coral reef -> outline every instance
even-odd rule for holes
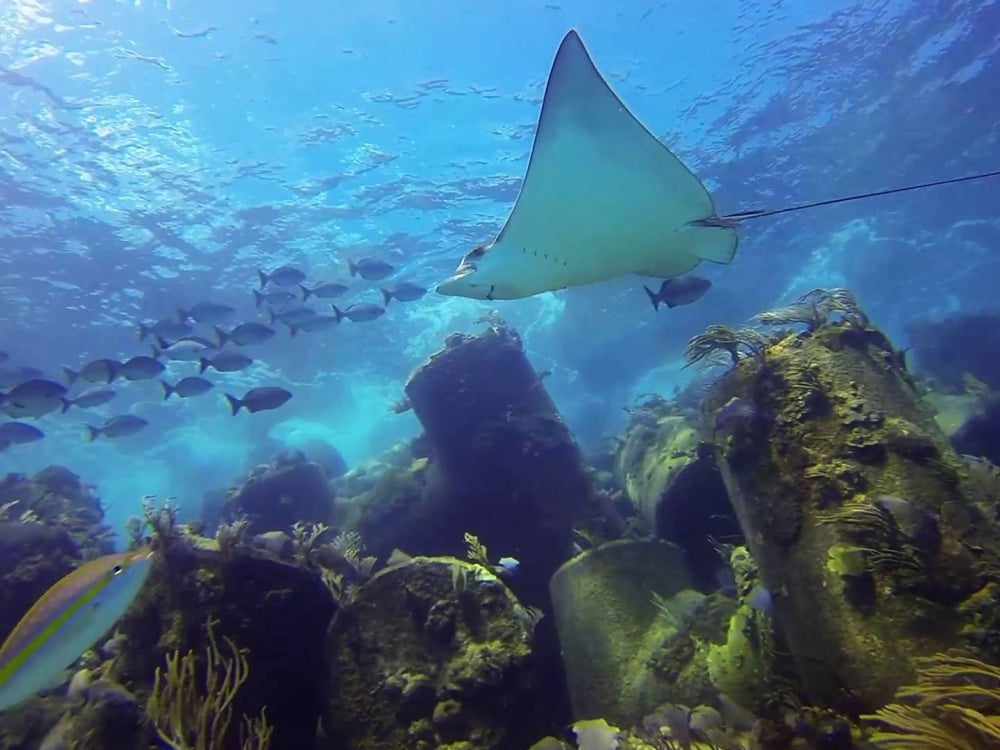
[[[230,694],[227,710],[256,722],[264,710],[267,723],[273,730],[273,748],[312,747],[326,678],[321,658],[324,635],[337,604],[322,577],[313,569],[272,559],[237,543],[219,551],[219,544],[185,534],[181,528],[172,529],[173,539],[161,539],[162,555],[156,560],[147,591],[143,592],[118,627],[124,645],[108,666],[108,675],[119,683],[130,685],[139,697],[154,696],[150,712],[162,735],[174,742],[190,740],[186,722],[194,720],[186,708],[168,731],[163,717],[178,710],[176,701],[165,693],[161,677],[154,689],[153,679],[159,669],[175,690],[180,679],[189,689],[182,706],[202,706],[214,683]],[[239,746],[248,726],[233,720],[224,738],[209,747],[222,749]],[[194,673],[197,669],[199,691],[194,697],[190,693]],[[232,681],[241,682],[236,692]]]
[[[716,415],[735,398],[753,406],[751,418],[732,421],[713,435],[720,468],[765,589],[773,599],[773,615],[791,650],[808,695],[829,705],[879,706],[891,697],[898,686],[912,676],[912,657],[935,652],[955,641],[959,634],[958,606],[985,584],[984,570],[998,562],[995,528],[987,524],[963,532],[941,520],[944,509],[976,514],[975,499],[962,492],[962,464],[920,402],[902,357],[841,290],[832,290],[825,297],[838,302],[816,317],[801,315],[809,330],[775,336],[757,358],[741,358],[708,394],[707,412]],[[771,316],[786,323],[793,317],[786,309]],[[827,319],[835,311],[843,320]],[[814,291],[813,302],[825,296]]]
[[[667,402],[645,404],[634,410],[615,454],[616,477],[639,514],[657,536],[685,548],[692,582],[699,588],[709,590],[717,586],[715,575],[721,563],[708,537],[739,540],[741,532],[711,450],[707,450],[700,425]]]
[[[331,627],[328,646],[331,689],[323,724],[333,746],[364,750],[404,747],[419,750],[438,748],[469,750],[527,747],[539,734],[536,684],[531,644],[535,620],[498,578],[484,566],[455,559],[415,557],[382,570],[358,588],[349,607],[338,613]]]
[[[248,523],[247,530],[251,535],[276,530],[288,530],[295,522],[331,523],[334,506],[334,494],[324,469],[297,453],[280,455],[270,464],[260,466],[253,470],[242,485],[231,489],[224,503],[222,518],[226,523],[245,518]]]
[[[699,702],[712,694],[705,666],[705,650],[702,639],[692,636],[692,624],[706,597],[689,589],[683,550],[666,542],[620,540],[584,552],[563,565],[550,581],[554,612],[574,715],[579,718],[600,716],[625,725],[639,722],[643,716],[667,700]]]

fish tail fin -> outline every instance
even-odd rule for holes
[[[351,277],[356,277],[358,269],[356,265],[353,261],[349,259],[348,264],[349,272]]]
[[[643,288],[650,300],[650,301],[654,308],[654,311],[658,311],[660,300],[656,294],[651,290],[647,286],[643,285]]]
[[[214,327],[218,343],[218,346],[221,348],[229,339],[229,335],[222,329],[218,326]]]
[[[71,385],[77,380],[79,376],[79,372],[67,367],[63,367],[66,377],[67,383]]]
[[[305,302],[309,297],[312,293],[312,290],[311,290],[303,284],[300,284],[299,286],[303,293],[302,301]]]
[[[72,405],[72,401],[65,398],[61,398],[61,407],[60,412],[64,414],[67,412]]]
[[[164,379],[162,379],[159,381],[164,392],[163,400],[165,401],[169,399],[171,395],[175,392],[175,388]]]
[[[384,300],[384,305],[386,308],[393,297],[392,292],[384,288],[381,288],[381,292]]]
[[[232,415],[235,416],[243,406],[242,401],[236,397],[229,394],[225,394],[225,397],[227,400],[231,409]]]
[[[141,341],[145,340],[152,333],[150,328],[143,324],[139,324],[138,329],[138,340]]]
[[[262,270],[258,270],[258,274],[260,283],[260,289],[264,289],[269,280],[269,276]]]
[[[269,318],[269,322],[272,326],[274,324],[278,316],[272,308],[269,308],[268,311]]]
[[[90,425],[85,425],[86,435],[85,433],[85,438],[87,442],[93,442],[100,434],[100,428],[94,427]]]
[[[344,316],[341,310],[334,304],[331,306],[334,312],[337,324],[340,324]]]
[[[199,374],[204,373],[211,363],[207,358],[203,357],[199,359]]]
[[[259,290],[253,289],[252,291],[254,296],[255,302],[255,307],[259,308],[262,305],[264,297]]]

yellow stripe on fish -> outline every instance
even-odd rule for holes
[[[107,555],[82,565],[53,585],[27,612],[0,648],[0,711],[13,707],[54,683],[61,674],[103,635],[108,632],[127,610],[145,583],[151,568],[152,552],[147,546],[130,552]]]

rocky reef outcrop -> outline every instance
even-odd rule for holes
[[[328,641],[331,688],[324,714],[324,726],[333,746],[366,750],[401,747],[417,750],[497,750],[527,746],[539,734],[540,702],[531,643],[536,614],[524,608],[496,575],[483,566],[452,558],[416,558],[382,569],[357,589],[349,609],[339,612],[332,625]]]

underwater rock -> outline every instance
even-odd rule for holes
[[[275,729],[271,748],[312,748],[327,678],[321,657],[326,631],[336,606],[330,591],[316,572],[236,547],[224,553],[206,548],[210,545],[180,536],[156,560],[147,586],[117,627],[125,637],[110,672],[118,683],[126,684],[145,699],[157,668],[163,668],[167,656],[177,651],[203,654],[208,644],[206,623],[212,619],[217,639],[228,638],[247,655],[248,677],[236,694],[229,747],[236,747],[241,715],[256,716],[266,707],[266,721]]]
[[[665,402],[662,406],[635,409],[615,457],[616,474],[637,511],[653,529],[655,536],[683,547],[686,551],[690,574],[695,585],[706,590],[715,587],[720,560],[708,537],[732,539],[739,536],[741,532],[711,450],[704,450],[703,437],[698,426]]]
[[[359,587],[350,605],[336,615],[328,637],[329,673],[332,685],[323,721],[331,749],[378,750],[393,747],[421,750],[450,747],[485,750],[526,747],[541,734],[538,719],[541,696],[537,694],[531,644],[534,618],[497,577],[485,567],[453,558],[416,558],[385,568]]]
[[[955,608],[984,584],[983,572],[998,564],[996,530],[991,522],[963,532],[941,519],[947,503],[972,511],[973,504],[960,488],[962,465],[931,417],[921,406],[902,358],[880,331],[869,326],[861,313],[836,324],[822,321],[808,333],[777,335],[753,356],[741,358],[708,395],[708,411],[715,412],[736,397],[752,403],[760,418],[735,423],[715,436],[719,466],[772,608],[774,620],[788,644],[806,692],[814,700],[832,706],[849,694],[862,708],[882,706],[913,673],[912,658],[955,646],[960,622]]]
[[[402,547],[412,554],[446,554],[460,551],[464,532],[471,532],[499,556],[516,556],[521,562],[519,589],[530,603],[546,602],[548,578],[569,554],[573,524],[591,490],[580,452],[539,377],[524,354],[518,334],[498,323],[476,337],[452,335],[444,348],[412,372],[404,390],[423,426],[440,488],[431,496],[417,543]]]
[[[581,719],[598,716],[620,725],[638,724],[643,716],[668,700],[699,702],[701,688],[710,687],[706,677],[696,687],[679,673],[696,665],[698,648],[686,633],[706,597],[690,590],[682,548],[666,542],[619,540],[584,552],[564,564],[552,578],[550,585],[556,623],[574,716]],[[689,645],[682,655],[675,647],[673,672],[661,668],[664,651],[681,643]],[[704,657],[700,669],[704,676]]]
[[[986,459],[995,465],[1000,465],[1000,400],[994,399],[987,403],[978,411],[970,416],[950,437],[951,444],[958,453],[974,456]]]
[[[31,521],[64,529],[76,544],[84,557],[97,557],[114,551],[113,531],[103,523],[104,513],[100,500],[93,492],[93,486],[84,484],[76,474],[62,466],[50,466],[29,477],[17,474],[9,474],[0,481],[0,519]]]
[[[939,320],[916,320],[908,326],[907,333],[914,353],[918,371],[932,377],[941,385],[959,392],[963,389],[965,378],[970,375],[995,390],[1000,390],[1000,359],[995,354],[1000,348],[1000,311],[984,311],[975,313],[961,313]]]
[[[39,598],[55,583],[73,570],[81,560],[81,552],[66,529],[56,526],[48,526],[38,522],[8,522],[0,524],[0,613],[0,643],[11,632],[21,618]]]
[[[347,473],[348,469],[347,463],[340,451],[330,442],[320,439],[312,439],[298,447],[298,452],[302,453],[307,459],[320,465],[326,473],[328,478],[332,479],[340,477]]]
[[[333,513],[335,496],[324,469],[300,454],[280,455],[273,463],[254,469],[242,486],[232,489],[226,499],[222,516],[229,523],[245,517],[248,521],[247,533],[256,534],[274,530],[289,530],[294,523],[299,522],[330,524]]]

